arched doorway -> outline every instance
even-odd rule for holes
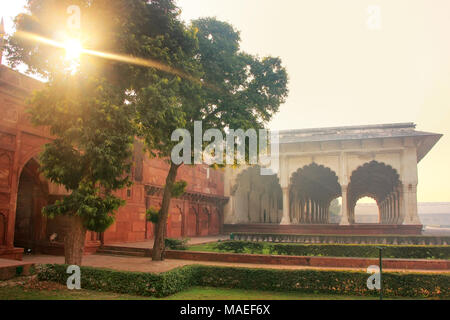
[[[355,218],[355,224],[376,224],[380,223],[380,218],[378,205],[375,199],[369,196],[365,196],[356,201],[354,212]]]
[[[390,166],[376,161],[372,161],[361,166],[352,173],[348,187],[348,201],[349,223],[355,223],[355,208],[357,201],[364,197],[371,197],[377,204],[379,212],[379,221],[383,224],[399,224],[403,222],[400,208],[401,204],[401,183],[398,172]]]
[[[313,163],[296,171],[291,177],[289,193],[291,222],[295,223],[308,224],[325,224],[329,223],[330,214],[329,210],[331,201],[341,195],[341,188],[336,174],[330,169]]]
[[[328,223],[333,224],[338,224],[341,222],[342,212],[342,197],[340,196],[331,201],[329,206],[328,209],[329,214]]]
[[[258,165],[246,169],[238,175],[232,193],[234,197],[233,207],[234,213],[238,218],[238,221],[242,223],[269,223],[276,224],[280,223],[282,215],[282,191],[278,179],[275,175],[261,175],[261,169]]]
[[[48,204],[49,193],[47,183],[40,177],[39,170],[39,165],[36,159],[32,158],[25,166],[22,171],[19,182],[17,200],[15,224],[14,242],[14,246],[34,250],[40,241],[46,237],[46,219],[42,214],[42,208]]]

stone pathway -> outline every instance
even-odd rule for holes
[[[178,267],[195,264],[235,267],[256,268],[279,269],[297,270],[304,269],[327,270],[347,270],[366,271],[365,269],[357,268],[333,268],[315,267],[303,266],[281,265],[252,264],[244,263],[234,263],[181,260],[166,259],[165,261],[152,261],[151,258],[143,257],[130,257],[116,256],[95,254],[83,257],[83,265],[86,266],[98,267],[125,271],[148,272],[158,273],[165,272]],[[64,257],[59,256],[39,255],[31,255],[29,256],[24,256],[24,262],[46,264],[64,264]],[[450,273],[447,269],[442,271],[436,270],[406,270],[402,270],[388,269],[388,271],[392,271],[412,273],[416,272],[433,273]]]
[[[189,238],[188,245],[195,245],[207,243],[216,242],[219,240],[228,240],[231,238],[227,235],[217,235],[219,236],[215,236],[195,237]],[[148,249],[153,247],[154,240],[153,239],[146,241],[137,242],[123,243],[125,242],[117,243],[107,243],[104,245],[111,245],[123,247],[145,248],[149,248]]]

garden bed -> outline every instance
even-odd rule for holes
[[[344,257],[377,258],[379,255],[379,246],[375,245],[347,244],[299,244],[243,241],[222,241],[212,243],[190,246],[187,250],[202,252],[235,253],[257,254],[270,255],[305,256],[328,257]],[[450,246],[408,245],[383,245],[383,258],[408,259],[450,260]]]

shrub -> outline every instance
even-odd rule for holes
[[[251,242],[235,241],[226,241],[222,242],[218,242],[214,244],[214,247],[219,251],[238,253],[262,253],[264,248],[264,244],[262,243]]]
[[[165,241],[165,245],[167,249],[178,250],[185,250],[189,247],[187,247],[187,241],[188,243],[189,239],[176,239],[166,238]]]
[[[164,273],[158,274],[135,272],[130,272],[110,270],[90,267],[81,267],[81,287],[85,289],[137,295],[163,297],[179,292],[195,284],[195,267],[189,266],[172,270]],[[68,265],[42,265],[38,274],[39,281],[54,281],[65,285],[68,277],[66,272]]]
[[[216,243],[212,246],[213,251],[223,252],[240,253],[263,254],[299,256],[323,256],[346,257],[377,258],[379,254],[378,245],[342,244],[284,244],[265,242],[227,241]],[[450,259],[450,246],[390,245],[384,245],[383,257],[388,258],[405,258],[428,259]]]
[[[88,267],[81,267],[81,285],[83,289],[147,296],[164,297],[181,291],[193,286],[202,286],[277,291],[294,291],[308,293],[315,293],[370,296],[376,296],[378,292],[369,290],[366,285],[369,274],[359,271],[308,270],[258,269],[194,265],[190,265],[159,274],[117,271]],[[418,273],[401,273],[385,272],[383,276],[384,296],[417,297],[429,297],[450,298],[450,274]],[[68,265],[42,265],[37,269],[39,280],[52,281],[65,284],[69,275],[66,272]]]
[[[366,285],[369,274],[357,271],[299,270],[255,269],[208,266],[197,266],[198,277],[198,285],[205,286],[276,291],[296,291],[308,293],[315,293],[372,296],[379,295],[378,291],[370,291]],[[389,296],[414,297],[450,297],[450,274],[390,273],[383,273],[384,295]]]

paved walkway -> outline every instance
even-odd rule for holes
[[[143,257],[127,257],[96,254],[83,257],[83,266],[99,267],[117,270],[143,272],[153,272],[155,273],[168,271],[174,268],[195,264],[235,267],[256,268],[279,269],[297,270],[304,269],[327,270],[347,270],[366,271],[365,269],[359,268],[333,268],[315,267],[303,266],[281,265],[254,264],[242,263],[209,262],[203,261],[179,260],[167,259],[163,261],[152,261],[151,258]],[[39,255],[31,255],[29,256],[24,256],[24,262],[47,264],[64,264],[64,257],[59,256]],[[447,269],[442,271],[436,270],[401,270],[387,269],[391,271],[405,272],[412,273],[416,272],[433,273],[450,273]]]
[[[215,236],[195,237],[189,238],[188,245],[195,245],[207,243],[216,242],[219,240],[228,240],[230,236],[226,235],[219,235]],[[132,242],[126,243],[122,242],[118,243],[107,243],[104,245],[111,245],[123,247],[145,248],[153,248],[153,246],[154,240],[152,239],[150,240],[138,242]]]
[[[20,261],[8,259],[1,259],[0,257],[0,268],[9,267],[13,267],[22,266],[28,264],[30,263],[25,261]]]

